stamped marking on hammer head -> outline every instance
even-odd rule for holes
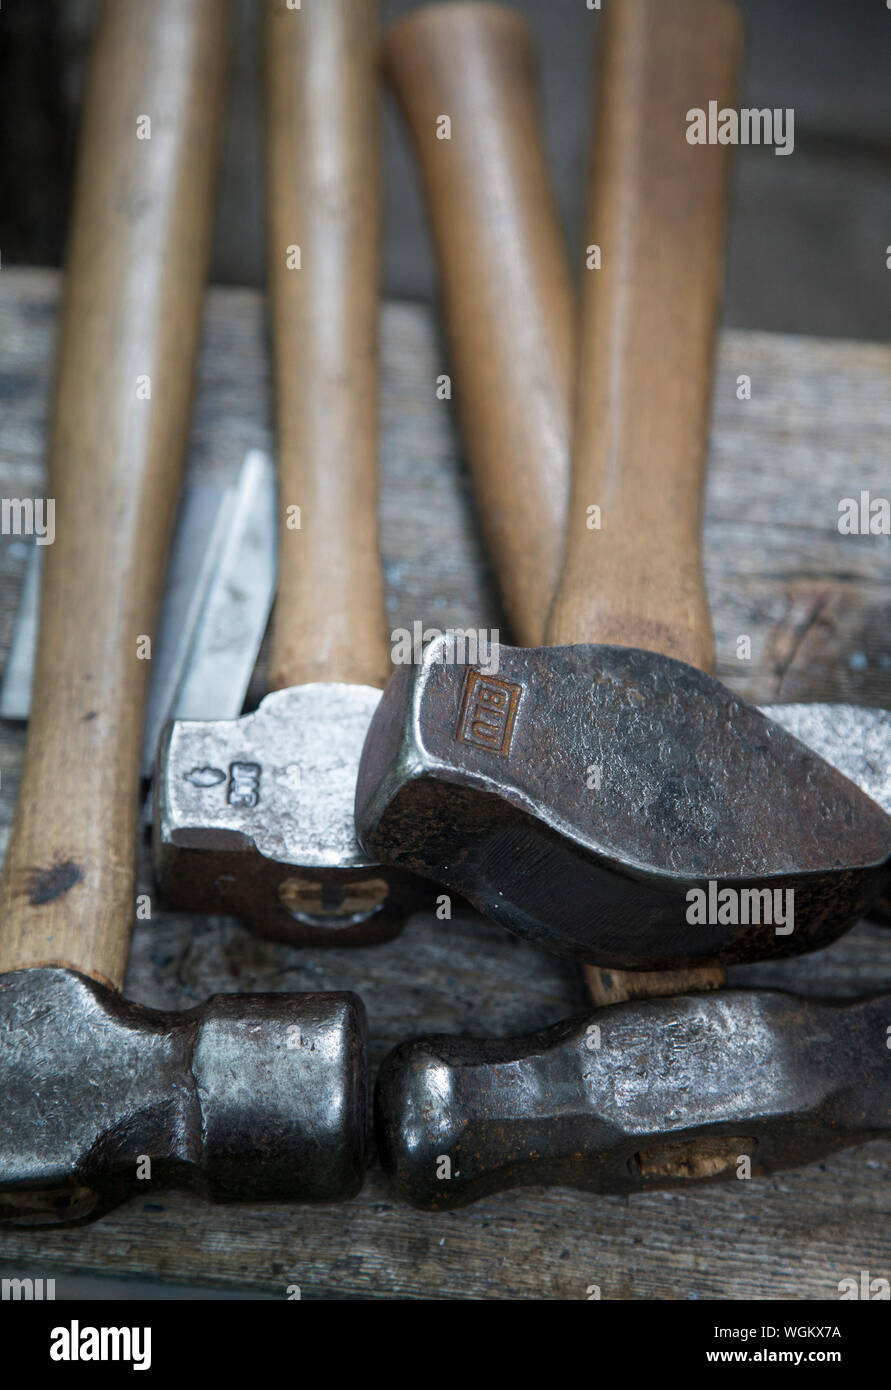
[[[395,934],[407,909],[427,892],[425,884],[383,867],[358,844],[354,823],[355,779],[363,742],[381,692],[365,686],[318,682],[274,692],[253,712],[231,721],[179,721],[168,726],[160,743],[156,781],[155,861],[159,881],[169,901],[179,907],[213,909],[244,917],[259,934],[306,943],[382,940]]]
[[[456,889],[496,921],[562,955],[618,969],[652,969],[795,954],[827,944],[867,911],[885,887],[891,854],[891,818],[840,772],[709,675],[671,658],[629,647],[580,645],[525,650],[501,647],[498,699],[483,705],[482,737],[455,737],[456,730],[476,729],[478,677],[441,661],[434,642],[419,669],[396,673],[373,718],[358,778],[355,823],[368,852]],[[776,933],[769,924],[687,920],[687,891],[713,883],[736,890],[794,890],[795,932]],[[520,717],[502,689],[522,692]],[[585,772],[593,763],[602,771],[593,789]]]
[[[522,692],[522,686],[482,672],[474,668],[468,668],[457,732],[457,739],[505,756],[510,752],[511,739]]]

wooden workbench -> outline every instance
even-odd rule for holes
[[[72,1230],[8,1230],[0,1233],[0,1270],[129,1275],[285,1294],[288,1284],[300,1284],[303,1297],[585,1298],[588,1285],[600,1285],[603,1298],[837,1298],[839,1279],[862,1271],[891,1278],[891,1144],[876,1143],[778,1178],[625,1198],[600,1198],[568,1190],[518,1190],[450,1215],[420,1215],[401,1204],[374,1165],[361,1195],[349,1204],[312,1209],[277,1206],[212,1207],[188,1196],[150,1191],[94,1225]],[[707,525],[707,570],[718,641],[719,674],[739,692],[759,700],[818,698],[886,704],[891,698],[891,538],[838,534],[838,502],[865,489],[886,497],[891,487],[891,348],[731,332],[723,338],[716,398]],[[149,1006],[190,1007],[213,991],[356,988],[368,1006],[375,1066],[393,1043],[430,1029],[503,1037],[547,1025],[586,1006],[579,973],[471,915],[446,924],[418,916],[391,945],[350,952],[299,951],[258,941],[231,921],[166,914],[151,883],[147,849],[142,850],[140,891],[153,892],[152,921],[137,923],[126,993]],[[443,356],[431,314],[419,306],[391,304],[383,315],[383,541],[392,626],[498,625],[507,637],[485,564],[449,404],[435,398]],[[233,476],[246,449],[272,445],[262,299],[252,291],[218,289],[211,293],[189,467]],[[59,277],[53,272],[2,270],[0,283],[0,493],[9,498],[44,494],[42,459]],[[891,936],[876,925],[863,924],[829,950],[796,961],[734,969],[731,982],[848,996],[891,987]],[[5,658],[25,561],[22,542],[2,536],[0,560],[0,661]],[[21,728],[0,727],[0,827],[5,840],[14,804],[24,740]],[[752,378],[752,400],[738,401],[736,383],[742,373]],[[739,636],[752,637],[751,660],[736,658]]]

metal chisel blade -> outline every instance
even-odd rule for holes
[[[36,544],[30,545],[19,607],[17,613],[9,652],[0,689],[0,718],[15,721],[25,720],[29,717],[34,667],[38,619],[43,547]]]
[[[257,449],[245,456],[223,545],[207,594],[184,674],[170,707],[169,717],[179,719],[231,719],[240,713],[264,635],[274,595],[276,579],[276,482],[271,458]]]
[[[215,482],[201,481],[186,485],[171,549],[147,695],[141,763],[142,776],[150,776],[159,734],[179,685],[217,561],[234,498],[232,489]],[[10,650],[0,687],[0,718],[16,721],[29,719],[39,623],[43,547],[33,544],[30,549]]]
[[[274,594],[276,570],[276,491],[273,463],[263,452],[248,451],[234,487],[203,481],[187,484],[171,551],[148,692],[141,759],[142,777],[151,778],[159,734],[166,719],[176,717],[234,717],[239,714],[264,634]],[[33,545],[29,555],[10,651],[0,686],[0,718],[21,721],[29,717],[39,616],[42,547]]]
[[[246,453],[238,478],[225,507],[220,509],[208,549],[206,581],[195,595],[195,613],[178,680],[156,722],[146,725],[143,752],[145,776],[150,780],[154,772],[154,759],[162,726],[170,719],[232,719],[239,716],[262,643],[274,597],[277,576],[276,483],[273,461],[259,449]],[[151,786],[144,801],[141,820],[145,828],[152,824],[154,792]]]
[[[233,506],[233,489],[203,482],[189,489],[180,512],[169,564],[156,641],[144,723],[141,763],[142,777],[152,776],[158,738],[183,674],[214,570],[219,546]]]

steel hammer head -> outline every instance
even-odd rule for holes
[[[334,1201],[357,1193],[364,1176],[367,1122],[366,1024],[362,1000],[350,993],[214,996],[198,1008],[180,1014],[148,1010],[71,970],[51,967],[16,970],[0,977],[0,1071],[5,1083],[0,1117],[0,1224],[54,1224],[89,1220],[148,1186],[190,1188],[218,1201],[256,1200]]]
[[[862,917],[887,880],[891,841],[891,818],[832,766],[719,682],[682,662],[627,647],[583,646],[531,649],[499,648],[497,674],[451,663],[448,642],[432,642],[420,666],[395,672],[371,724],[357,781],[357,834],[370,854],[455,888],[491,918],[559,955],[621,969],[661,969],[795,954],[824,945]]]
[[[891,1133],[891,1054],[886,1046],[890,996],[841,1003],[811,1001],[776,991],[723,990],[715,993],[660,998],[618,1005],[526,1037],[503,1040],[432,1036],[401,1044],[383,1060],[374,1103],[381,1163],[410,1203],[430,1210],[454,1208],[517,1185],[570,1185],[597,1192],[622,1194],[740,1175],[740,1160],[747,1160],[752,1177],[796,1166]]]
[[[421,882],[366,855],[356,839],[353,817],[356,775],[364,739],[382,693],[374,687],[342,683],[309,683],[268,694],[256,711],[231,721],[180,721],[167,725],[160,743],[155,788],[154,858],[157,877],[170,904],[188,909],[231,913],[247,921],[258,934],[298,944],[365,944],[397,935],[404,917],[429,892]]]

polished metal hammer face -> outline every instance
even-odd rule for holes
[[[145,1009],[93,980],[63,968],[34,968],[0,975],[0,1067],[5,1099],[0,1111],[0,1225],[68,1224],[96,1218],[138,1191],[185,1187],[215,1201],[269,1200],[332,1201],[355,1196],[364,1178],[367,1120],[366,1021],[361,1000],[349,993],[214,996],[195,1009],[179,1013]]]
[[[692,666],[649,652],[609,645],[526,649],[500,647],[497,677],[447,662],[443,641],[430,644],[419,670],[395,674],[372,721],[359,777],[355,817],[360,837],[370,853],[457,889],[488,916],[556,954],[615,968],[654,969],[790,955],[822,946],[850,927],[884,891],[891,854],[891,818],[854,784],[773,721]],[[871,721],[874,739],[891,742],[891,720]]]
[[[365,854],[357,841],[354,823],[355,780],[364,740],[382,692],[369,686],[319,682],[272,692],[254,712],[234,721],[179,721],[167,726],[158,753],[154,839],[156,873],[167,900],[177,906],[230,913],[249,921],[260,934],[286,941],[319,939],[326,944],[364,943],[393,936],[410,907],[431,894],[427,886]]]
[[[436,1036],[401,1044],[383,1061],[376,1092],[376,1125],[383,1164],[408,1202],[428,1210],[447,1210],[515,1186],[569,1185],[601,1193],[626,1194],[708,1180],[755,1177],[802,1165],[850,1146],[891,1135],[891,1053],[887,1046],[891,996],[851,1002],[814,1002],[777,991],[725,990],[712,994],[676,996],[622,1004],[526,1037],[499,1040]]]

